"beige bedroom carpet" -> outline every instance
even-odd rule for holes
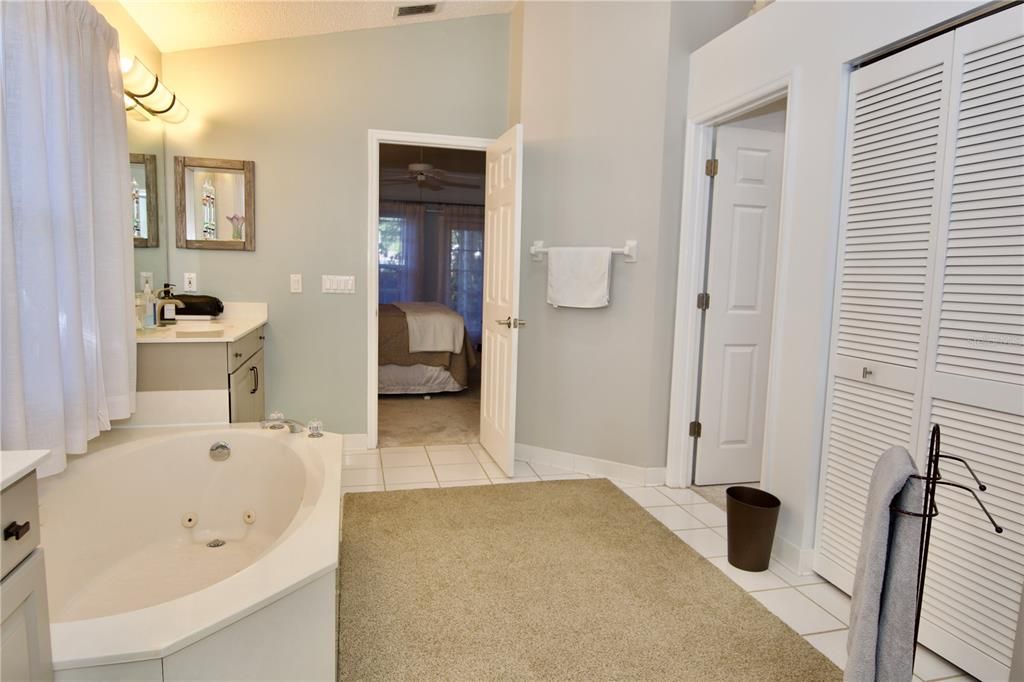
[[[339,578],[339,680],[619,680],[822,681],[842,679],[840,671],[831,662],[607,480],[589,479],[472,487],[349,494],[345,496]]]
[[[378,442],[380,447],[477,443],[479,438],[480,402],[479,384],[462,392],[434,394],[429,401],[418,395],[406,395],[380,396],[378,402],[379,415]]]

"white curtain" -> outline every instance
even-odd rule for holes
[[[433,300],[424,296],[422,278],[424,270],[423,263],[425,208],[423,204],[398,202],[380,202],[379,241],[380,261],[379,284],[379,303],[386,303]]]
[[[135,349],[129,165],[117,33],[89,3],[71,2],[0,2],[2,54],[2,123],[0,127],[0,283],[0,340],[0,446],[4,449],[49,449],[53,451],[39,471],[42,476],[57,473],[66,467],[66,453],[85,453],[88,440],[109,428],[111,420],[131,416],[135,398]]]

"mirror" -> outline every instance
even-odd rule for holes
[[[157,175],[157,158],[155,154],[130,153],[132,225],[135,248],[155,248],[159,246],[159,209]]]
[[[175,163],[177,247],[194,249],[255,250],[254,191],[254,162],[188,157],[175,157]]]
[[[168,276],[167,249],[167,216],[165,207],[161,205],[161,200],[166,194],[161,183],[164,170],[164,126],[158,122],[142,117],[137,117],[127,114],[127,134],[131,180],[139,189],[137,214],[135,199],[131,199],[133,241],[136,247],[134,251],[135,275],[134,288],[139,291],[144,289],[143,277],[150,280],[154,291],[162,287]],[[138,215],[140,233],[135,233],[134,222]]]

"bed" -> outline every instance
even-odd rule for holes
[[[378,362],[379,366],[378,393],[386,395],[421,394],[462,391],[468,387],[470,369],[476,366],[477,358],[462,317],[448,307],[434,303],[395,303],[380,305],[378,315]]]

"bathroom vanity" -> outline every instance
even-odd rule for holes
[[[50,451],[34,450],[30,451],[12,451],[0,453],[2,460],[2,492],[0,496],[0,526],[3,530],[0,591],[2,655],[0,659],[0,679],[44,681],[53,680],[49,617],[43,551],[40,545],[39,508],[35,468]]]
[[[121,426],[218,424],[259,421],[265,417],[264,329],[268,319],[266,303],[225,303],[224,313],[214,321],[179,320],[177,324],[137,332],[137,380],[136,411],[130,419],[117,423]]]

